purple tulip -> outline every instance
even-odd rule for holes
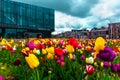
[[[117,72],[118,70],[118,64],[112,64],[111,67],[111,71],[113,72]]]
[[[112,49],[106,46],[104,49],[105,50],[100,50],[98,56],[97,54],[97,59],[103,61],[108,61],[112,62],[116,56],[116,55],[112,50]]]
[[[110,66],[109,62],[104,62],[104,67],[110,67]]]
[[[120,74],[120,63],[118,63],[117,67],[118,65],[118,71]]]
[[[85,57],[82,53],[81,58],[83,60],[85,60]]]

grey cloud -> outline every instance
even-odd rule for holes
[[[81,4],[77,3],[78,6],[76,7],[72,10],[73,7],[77,5],[72,3],[76,0],[14,0],[12,1],[17,1],[26,3],[36,5],[45,7],[54,9],[60,11],[69,15],[78,17],[82,18],[86,17],[90,15],[89,12],[90,11],[93,6],[94,8],[94,4],[95,5],[100,1],[98,0],[83,0],[81,1],[85,3]]]
[[[75,8],[74,9],[74,10],[70,12],[73,16],[77,16],[83,18],[89,16],[90,16],[89,12],[93,6],[94,8],[95,4],[96,6],[99,1],[100,0],[90,0],[92,1],[88,0],[84,0],[83,3],[84,4],[79,5]]]

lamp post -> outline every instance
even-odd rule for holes
[[[110,24],[110,29],[111,27],[110,31],[111,29],[111,40],[112,38],[112,24]]]

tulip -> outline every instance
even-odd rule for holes
[[[63,44],[63,40],[60,40],[59,44],[62,46]]]
[[[93,48],[97,51],[103,50],[105,45],[105,41],[102,37],[98,37],[95,42],[95,47]]]
[[[55,48],[55,51],[56,55],[61,56],[63,55],[63,50],[60,48]]]
[[[40,50],[36,50],[36,52],[39,56],[40,54]]]
[[[40,64],[38,59],[34,54],[30,54],[27,56],[25,56],[25,59],[29,66],[29,67],[33,69],[39,66],[39,64]]]
[[[94,66],[98,66],[97,62],[94,62]]]
[[[48,53],[54,54],[54,47],[49,47],[47,50]]]
[[[104,65],[102,66],[106,67],[110,67],[110,66],[109,62],[104,62]]]
[[[64,61],[64,56],[60,56],[60,60],[63,61]]]
[[[81,49],[82,47],[80,43],[78,46],[78,49]]]
[[[116,55],[112,50],[112,49],[106,46],[104,49],[105,50],[100,50],[98,54],[97,55],[97,59],[101,60],[102,61],[108,61],[112,62],[116,56]]]
[[[62,68],[63,66],[64,68],[65,63],[63,60],[61,63]]]
[[[76,59],[76,55],[74,53],[72,56],[72,60],[75,60]]]
[[[83,60],[85,60],[85,57],[82,53],[81,58]]]
[[[49,68],[51,72],[53,69],[52,67]]]
[[[41,58],[42,62],[46,63],[44,62],[46,62],[46,59],[42,57]]]
[[[47,53],[46,49],[42,49],[42,53],[44,54],[48,54]]]
[[[0,80],[3,80],[2,76],[0,76]]]
[[[67,50],[65,49],[63,49],[63,54],[64,56],[67,52]]]
[[[94,72],[94,67],[91,65],[86,65],[86,70],[85,70],[87,74],[93,74]]]
[[[15,66],[19,66],[21,63],[20,59],[16,59],[14,63]]]
[[[94,64],[94,58],[92,57],[88,57],[90,58],[86,58],[86,63],[92,64],[93,62]]]
[[[58,58],[57,54],[56,56],[55,54],[54,59],[57,60]]]
[[[33,50],[33,53],[37,53],[35,52],[37,51],[35,47]]]
[[[30,44],[29,42],[27,46],[32,50],[35,48],[35,45],[32,41]]]
[[[53,59],[53,54],[49,53],[47,55],[47,59]]]
[[[6,47],[7,50],[12,50],[12,48],[10,44],[7,44]]]
[[[67,52],[72,53],[74,52],[74,49],[72,45],[67,45],[66,48]]]
[[[68,56],[71,60],[73,56],[72,53],[69,53]]]
[[[79,44],[78,45],[78,41],[74,38],[70,38],[68,42],[70,45],[71,45],[75,48],[77,48]]]
[[[61,62],[61,60],[57,60],[57,63],[60,64]]]
[[[50,74],[53,72],[51,70],[47,72]]]

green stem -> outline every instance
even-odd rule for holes
[[[51,80],[51,74],[49,74],[49,80]]]
[[[36,75],[36,71],[37,70],[33,69],[33,76],[34,80],[37,80]]]
[[[39,73],[38,69],[36,69],[37,75],[37,79],[40,80]]]

